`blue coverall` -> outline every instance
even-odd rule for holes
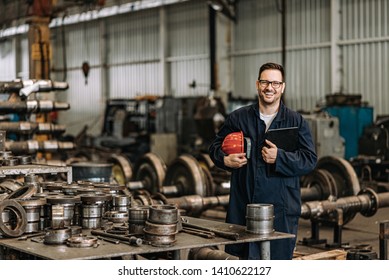
[[[292,127],[299,127],[298,148],[295,152],[288,152],[278,148],[277,157],[273,167],[274,173],[267,172],[268,165],[262,158],[261,153],[265,137],[265,123],[260,119],[259,106],[258,102],[253,104],[239,108],[230,114],[217,134],[215,139],[209,148],[210,157],[219,168],[231,171],[230,194],[230,199],[225,222],[242,225],[246,225],[246,205],[254,203],[268,203],[274,205],[274,227],[275,231],[294,234],[297,236],[298,220],[301,213],[300,177],[312,171],[316,166],[317,158],[311,133],[307,123],[300,114],[289,109],[281,101],[279,110],[269,129]],[[224,165],[224,159],[225,153],[221,150],[222,142],[227,135],[242,130],[244,137],[251,138],[251,155],[246,166],[236,169],[232,169]],[[259,242],[227,245],[225,251],[233,255],[238,256],[242,259],[260,259],[260,253]],[[271,259],[292,259],[296,238],[291,238],[271,241]]]

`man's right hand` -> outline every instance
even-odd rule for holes
[[[247,164],[247,162],[246,153],[239,153],[235,154],[231,154],[227,156],[224,157],[224,162],[225,166],[236,169],[237,168],[239,168]]]

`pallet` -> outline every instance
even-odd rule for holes
[[[306,255],[302,255],[298,253],[293,254],[296,256],[292,259],[295,260],[345,260],[346,258],[347,252],[343,250],[336,249],[336,250],[327,251],[313,254]]]

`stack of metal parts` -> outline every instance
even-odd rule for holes
[[[145,234],[145,240],[153,246],[160,246],[164,247],[173,245],[175,242],[175,237],[178,232],[178,211],[176,205],[151,205],[149,211],[149,216],[145,224],[144,232]]]
[[[34,154],[40,152],[57,152],[74,149],[75,145],[71,142],[63,142],[55,140],[55,137],[59,135],[65,131],[65,126],[42,122],[33,122],[33,114],[44,113],[49,113],[69,109],[70,105],[67,103],[38,99],[35,93],[58,91],[63,91],[68,89],[68,84],[64,82],[54,82],[50,80],[15,80],[8,82],[0,82],[0,94],[9,94],[8,101],[0,101],[0,130],[6,132],[11,141],[5,141],[0,150],[5,150],[10,151],[15,154]],[[38,140],[32,138],[36,134],[47,134],[51,136],[46,139]]]

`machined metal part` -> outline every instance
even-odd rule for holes
[[[25,232],[27,224],[26,212],[22,206],[16,201],[12,199],[6,199],[0,203],[0,234],[10,237],[17,237],[21,236]],[[2,213],[8,209],[9,217],[9,221],[6,223],[4,223]]]
[[[104,182],[97,182],[93,184],[96,189],[100,190],[104,193],[110,194],[113,195],[117,195],[126,189],[127,188],[123,185],[116,184],[112,183]]]
[[[201,230],[192,228],[182,228],[180,231],[190,234],[198,236],[209,239],[215,238],[215,233],[214,233],[210,231]]]
[[[45,199],[39,198],[30,198],[26,199],[19,199],[15,200],[25,209],[27,223],[25,233],[31,233],[38,232],[40,229],[41,208],[45,205],[46,201]]]
[[[57,195],[59,196],[48,197],[46,199],[48,206],[47,210],[49,211],[48,215],[50,218],[51,224],[51,228],[58,229],[56,228],[70,227],[74,222],[74,217],[76,212],[77,206],[80,202],[80,197],[76,196],[73,197],[69,196],[65,196]]]
[[[133,176],[133,170],[132,165],[129,159],[122,155],[119,155],[113,154],[109,160],[109,162],[113,164],[112,169],[113,178],[121,185],[125,185],[130,182]]]
[[[192,156],[188,154],[184,154],[174,160],[167,170],[164,183],[164,186],[176,186],[178,193],[174,196],[180,196],[198,194],[196,195],[206,196],[207,191],[206,186],[205,176],[197,160]],[[161,192],[165,194],[164,190]]]
[[[96,204],[101,203],[101,204],[111,200],[112,198],[112,196],[107,194],[91,195],[88,195],[84,194],[80,196],[82,204]]]
[[[182,224],[183,228],[191,228],[203,230],[208,231],[215,233],[215,235],[228,239],[234,240],[238,240],[239,239],[239,235],[240,234],[231,232],[223,231],[211,228],[208,228],[190,223],[185,220],[185,218],[182,219]]]
[[[171,204],[169,205],[151,205],[149,209],[149,214],[148,221],[152,223],[161,224],[176,224],[178,221],[178,211],[176,206]]]
[[[104,218],[108,219],[108,221],[110,221],[114,223],[123,223],[128,222],[128,212],[112,211],[108,211],[104,213]]]
[[[203,197],[199,195],[188,195],[186,196],[177,197],[171,198],[167,198],[167,202],[170,204],[177,205],[177,208],[186,210],[188,214],[197,214],[207,209],[218,206],[224,206],[228,205],[229,199],[229,195],[216,196],[212,197]]]
[[[204,247],[200,248],[194,248],[190,250],[189,254],[188,259],[199,260],[239,260],[239,257],[234,256],[227,253],[222,250],[212,247]]]
[[[328,156],[326,157],[322,157],[318,162],[316,168],[318,169],[322,169],[326,170],[332,174],[336,180],[337,184],[338,197],[342,197],[354,195],[357,195],[361,189],[358,178],[354,169],[350,163],[346,160],[342,158],[333,156]]]
[[[145,224],[144,232],[145,234],[158,235],[167,235],[176,234],[177,232],[177,223],[171,224],[160,224],[152,223],[148,221],[146,221]]]
[[[301,183],[301,197],[302,201],[324,200],[329,198],[330,196],[335,198],[339,198],[338,190],[335,179],[330,172],[324,169],[317,169],[316,169],[304,177]]]
[[[17,158],[20,165],[28,165],[32,164],[32,157],[28,155],[23,155],[15,157]]]
[[[8,133],[25,134],[44,134],[57,133],[61,133],[65,132],[66,128],[66,126],[49,123],[41,123],[27,122],[24,121],[20,122],[0,122],[0,130],[4,130],[8,132]]]
[[[52,245],[65,244],[67,239],[71,237],[71,231],[70,227],[64,227],[66,228],[61,228],[57,229],[49,228],[45,229],[46,235],[45,233],[44,239],[44,243]]]
[[[72,236],[66,240],[66,245],[70,247],[79,248],[96,247],[100,244],[98,244],[98,240],[96,237],[88,236]]]
[[[163,184],[165,178],[166,172],[166,166],[161,157],[153,153],[146,153],[137,163],[134,169],[134,173],[135,181],[139,181],[142,182],[142,186],[148,191],[152,193],[161,192],[161,188]]]
[[[120,240],[112,238],[106,237],[98,236],[98,239],[111,243],[115,244],[119,244],[120,242]]]
[[[38,190],[36,186],[31,184],[27,186],[24,186],[11,193],[7,198],[8,199],[26,199],[31,197],[36,194]]]
[[[8,192],[13,192],[23,187],[23,184],[16,180],[12,179],[5,179],[0,182],[0,189],[4,189]]]
[[[116,211],[129,211],[127,210],[131,207],[132,201],[132,196],[124,195],[112,195],[111,206],[111,210]]]
[[[335,200],[345,197],[356,195],[360,192],[361,188],[355,171],[349,162],[340,157],[332,156],[326,156],[319,160],[315,170],[303,178],[302,182],[301,195],[302,201],[318,201],[330,199]],[[343,211],[344,224],[345,224],[352,220],[357,212],[354,211],[348,207],[345,207]]]
[[[27,79],[23,80],[19,79],[16,79],[12,81],[4,81],[0,82],[0,93],[19,93],[20,96],[28,96],[32,93],[37,92],[46,92],[66,90],[69,86],[67,82],[62,82],[40,79],[42,80],[34,79]]]
[[[142,239],[134,236],[125,236],[114,234],[113,234],[98,230],[92,230],[91,233],[93,235],[101,237],[110,238],[120,240],[121,243],[126,242],[130,245],[140,246],[143,242]]]
[[[6,141],[5,145],[7,150],[9,150],[16,154],[29,154],[39,152],[57,152],[67,150],[72,150],[75,148],[75,144],[72,142],[62,142],[55,140],[38,141],[34,140],[29,140],[25,141],[20,141],[16,142]]]
[[[319,217],[323,218],[327,215],[337,210],[338,209],[342,209],[344,216],[344,224],[352,219],[358,212],[365,216],[370,217],[376,213],[377,209],[389,206],[389,193],[376,193],[371,189],[365,189],[361,191],[359,195],[354,196],[342,197],[335,201],[331,201],[327,200],[323,201],[315,201],[307,202],[303,203],[301,210],[301,218],[306,219],[314,219]]]
[[[54,111],[66,110],[70,109],[70,103],[52,101],[48,100],[28,100],[26,101],[19,101],[15,102],[3,101],[0,102],[0,113],[4,114],[13,113],[46,113]]]
[[[147,219],[148,219],[150,207],[148,206],[136,206],[138,207],[133,207],[129,208],[129,223],[139,223],[137,222],[144,224]]]
[[[250,233],[266,235],[274,232],[273,222],[274,220],[274,208],[272,204],[248,204],[246,207],[246,231]]]
[[[177,234],[163,235],[156,235],[148,233],[145,233],[144,237],[144,241],[152,246],[159,247],[167,247],[174,246],[172,245],[176,242],[175,235]]]

